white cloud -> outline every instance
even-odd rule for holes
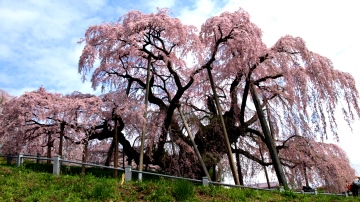
[[[113,7],[107,6],[106,1],[98,1],[86,2],[88,1],[57,1],[53,2],[47,1],[26,1],[21,3],[14,1],[0,2],[0,26],[2,30],[0,33],[0,55],[1,73],[0,88],[5,89],[11,94],[18,95],[20,91],[16,89],[31,90],[36,89],[42,85],[47,89],[53,89],[61,93],[69,93],[75,90],[84,90],[91,93],[91,85],[84,87],[81,81],[81,77],[78,73],[77,66],[78,61],[81,51],[81,46],[76,43],[84,34],[88,26],[106,21],[108,16],[121,11],[121,7],[117,6]],[[104,12],[103,17],[99,16],[96,12]]]
[[[157,8],[172,8],[175,4],[175,0],[159,0],[157,1],[145,1],[145,3],[149,8],[152,12],[156,12],[157,10]]]
[[[304,38],[309,46],[325,55],[329,55],[329,46],[345,46],[352,42],[359,33],[358,29],[354,25],[356,19],[359,19],[360,15],[356,10],[356,1],[312,1],[308,0],[294,1],[279,0],[265,1],[254,0],[250,1],[243,0],[243,1],[230,0],[223,10],[235,10],[239,7],[244,8],[251,15],[252,19],[264,32],[264,40],[270,45],[274,43],[279,37],[288,34]]]
[[[40,86],[36,88],[27,87],[19,88],[3,88],[3,90],[5,90],[7,92],[11,92],[11,95],[14,96],[19,96],[25,93],[26,92],[28,92],[38,89]]]
[[[179,17],[183,23],[184,24],[190,25],[194,25],[200,30],[202,24],[210,17],[218,13],[220,7],[218,7],[218,2],[214,0],[198,0],[194,5],[190,5],[179,9],[181,11],[176,11],[179,13]]]

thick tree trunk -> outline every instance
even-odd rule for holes
[[[212,175],[212,181],[215,181],[215,183],[218,179],[217,178],[216,165],[213,165],[212,168],[212,172],[213,170]]]
[[[235,164],[231,147],[227,132],[226,128],[222,114],[222,112],[218,97],[216,91],[215,86],[212,75],[210,67],[207,68],[209,78],[214,96],[215,101],[218,113],[221,123],[225,140],[226,142],[227,149],[227,153],[230,165],[235,183],[237,185],[241,184],[240,183],[237,174]]]
[[[114,145],[115,144],[114,141],[115,140],[113,140],[107,153],[107,157],[105,162],[105,166],[110,166],[111,161],[113,153]]]
[[[140,153],[135,150],[125,136],[121,131],[124,127],[124,123],[122,121],[120,117],[118,117],[118,125],[119,123],[118,130],[118,141],[122,146],[126,156],[128,165],[131,165],[132,160],[134,160],[136,164],[140,165],[139,164],[139,159]],[[113,138],[114,136],[115,130],[110,131],[110,130],[106,129],[108,128],[107,124],[105,124],[100,127],[97,128],[99,129],[103,129],[103,131],[99,133],[95,133],[91,135],[90,134],[89,140],[97,139],[99,140],[103,140],[109,138]],[[112,156],[113,148],[114,141],[112,141],[111,146],[109,149],[108,153],[108,157],[105,163],[106,166],[110,165],[111,160]],[[145,155],[144,156],[144,162],[150,164],[156,164],[155,160],[152,160],[149,156]]]
[[[269,130],[266,119],[262,110],[262,108],[254,85],[252,83],[250,89],[254,104],[259,118],[260,122],[265,138],[266,144],[269,150],[270,155],[272,160],[279,183],[280,187],[282,185],[287,191],[289,188],[283,170],[282,166],[279,159],[278,154]]]
[[[122,157],[123,163],[122,161],[123,165],[123,169],[125,169],[125,152],[123,147],[122,152],[123,157],[122,155],[123,159]]]
[[[304,175],[307,188],[308,186],[309,188],[309,183],[306,169],[306,164],[304,164]]]
[[[172,155],[175,156],[176,154],[175,145],[172,135],[172,130],[170,125],[169,130],[169,136],[172,148]],[[171,167],[175,166],[179,168],[180,166],[178,161],[174,161],[176,162],[176,165],[173,165],[173,161],[171,161],[170,167]],[[177,172],[176,173],[177,176],[180,176],[180,172],[179,169],[176,169]]]

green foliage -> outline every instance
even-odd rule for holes
[[[209,189],[208,194],[213,197],[217,196],[222,194],[224,189],[221,187],[209,186]]]
[[[238,189],[234,188],[236,189],[232,189],[226,190],[227,192],[227,196],[231,199],[229,200],[236,201],[245,201],[247,197],[246,197],[244,193],[246,193],[242,190]]]
[[[176,180],[173,184],[173,194],[175,198],[178,201],[188,201],[194,197],[195,195],[194,186],[192,182],[181,180]]]
[[[91,193],[90,197],[93,198],[102,200],[106,200],[108,198],[114,197],[113,196],[115,192],[115,187],[107,182],[107,180],[103,178],[100,178],[100,183],[97,183],[94,187]]]
[[[162,180],[157,181],[155,185],[154,183],[154,187],[151,187],[151,192],[148,198],[145,198],[151,201],[173,201],[172,192],[171,194],[172,188],[170,181],[162,179]]]
[[[295,193],[291,191],[285,191],[280,193],[285,197],[289,199],[293,199],[297,198],[298,194]]]

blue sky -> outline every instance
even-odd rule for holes
[[[360,89],[360,65],[357,54],[360,46],[360,31],[358,27],[360,16],[356,0],[316,0],[223,0],[219,1],[207,0],[192,1],[168,0],[147,1],[143,0],[112,0],[93,0],[89,1],[81,0],[72,1],[68,0],[2,0],[0,4],[0,88],[13,95],[20,95],[26,91],[34,90],[42,86],[52,92],[58,92],[66,94],[75,91],[86,93],[95,93],[88,82],[82,83],[77,68],[78,60],[82,50],[82,45],[77,44],[78,40],[83,37],[87,27],[106,21],[116,21],[120,16],[133,9],[147,13],[156,11],[156,7],[167,7],[171,9],[174,17],[178,17],[186,24],[192,24],[199,27],[207,18],[225,11],[233,11],[241,7],[245,9],[250,14],[252,21],[262,29],[265,43],[270,47],[278,39],[286,34],[302,37],[307,43],[310,50],[321,54],[331,59],[336,69],[350,73],[355,77],[358,89]],[[348,154],[352,163],[360,176],[360,157],[357,150],[360,139],[360,123],[358,120],[354,127],[354,131],[352,134],[345,124],[340,125],[341,129],[340,144]]]

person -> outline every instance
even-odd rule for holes
[[[359,190],[360,186],[360,178],[358,175],[355,180],[354,178],[354,180],[351,185],[351,191],[354,197],[357,197],[358,195]]]
[[[351,185],[350,182],[349,184],[347,180],[346,182],[347,192],[346,190],[347,194],[348,196],[351,191]]]

